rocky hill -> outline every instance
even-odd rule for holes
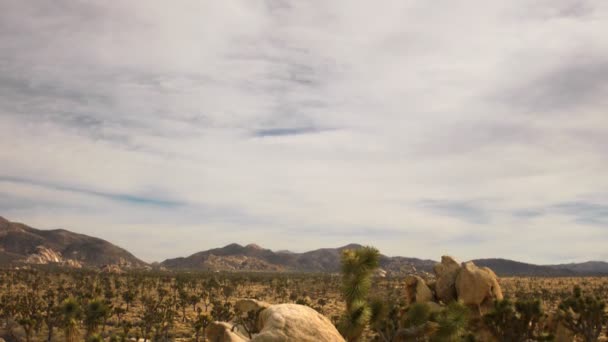
[[[87,266],[92,267],[99,267],[105,265],[116,265],[126,268],[135,268],[146,267],[146,263],[140,260],[127,251],[104,240],[97,238],[71,232],[63,229],[49,230],[39,230],[20,223],[11,222],[0,216],[0,266],[15,264],[53,264],[77,267]]]
[[[351,244],[337,248],[324,248],[302,253],[296,253],[288,251],[280,251],[276,252],[252,244],[245,246],[231,244],[224,247],[199,252],[187,257],[164,260],[161,265],[169,269],[182,270],[225,270],[234,271],[238,270],[249,271],[284,271],[307,272],[340,272],[340,254],[342,250],[361,248],[359,244]],[[390,274],[407,274],[421,271],[430,272],[435,262],[431,260],[424,260],[412,258],[381,256],[381,267]]]
[[[578,274],[601,275],[608,274],[608,263],[601,261],[587,261],[589,262],[574,263],[554,265],[550,266],[555,269],[562,270],[573,271]]]
[[[51,264],[75,267],[100,267],[109,265],[115,268],[140,268],[150,266],[125,250],[101,239],[71,232],[63,229],[49,230],[39,230],[20,223],[10,222],[0,216],[0,267],[19,264]],[[278,272],[323,272],[334,273],[340,271],[340,255],[342,250],[361,248],[359,244],[351,244],[337,248],[324,248],[302,253],[297,253],[285,250],[276,252],[253,244],[245,245],[231,244],[224,247],[199,252],[186,257],[167,259],[156,266],[172,270],[243,271]],[[537,265],[504,259],[493,258],[472,260],[476,265],[493,269],[499,276],[561,276],[608,275],[608,263],[600,261],[554,265]],[[398,275],[431,273],[437,261],[403,257],[391,257],[382,255],[380,264],[382,269],[389,275]]]
[[[164,268],[175,270],[251,271],[284,271],[307,272],[340,272],[340,252],[345,249],[356,249],[362,246],[357,244],[351,244],[337,248],[324,248],[302,253],[297,253],[289,251],[273,251],[253,244],[245,246],[237,244],[231,244],[221,248],[213,249],[196,253],[191,256],[165,260],[161,264]],[[546,276],[550,277],[561,276],[602,275],[608,274],[608,263],[602,262],[589,262],[577,264],[551,265],[538,265],[497,258],[471,260],[478,266],[491,268],[500,276]],[[399,275],[429,273],[433,273],[433,267],[437,261],[403,257],[392,257],[381,255],[381,268],[391,275]]]
[[[478,267],[488,267],[494,271],[498,276],[549,276],[547,277],[556,276],[573,276],[577,275],[577,271],[566,268],[561,269],[546,265],[537,265],[497,258],[492,259],[478,259],[473,261]]]

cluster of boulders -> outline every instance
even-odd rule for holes
[[[495,301],[504,299],[496,274],[492,270],[486,267],[478,267],[472,262],[460,263],[450,256],[443,256],[440,263],[434,266],[435,281],[427,281],[416,275],[411,275],[406,278],[407,300],[411,303],[447,304],[456,300],[475,309],[480,315],[492,309]]]
[[[56,264],[76,268],[81,268],[82,264],[76,260],[64,258],[61,253],[50,248],[40,245],[42,246],[37,246],[35,252],[29,255],[24,261],[29,264]]]
[[[259,342],[300,341],[306,342],[333,341],[339,342],[345,341],[330,320],[313,309],[307,306],[294,304],[279,304],[273,305],[263,302],[250,299],[239,300],[235,305],[235,310],[242,313],[258,312],[257,327],[258,333],[251,339],[246,338],[247,333],[241,332],[232,324],[224,322],[215,322],[210,325],[206,334],[211,342],[242,342],[246,341]],[[419,276],[413,275],[408,276],[405,281],[408,303],[427,303],[438,308],[443,304],[447,304],[457,300],[483,313],[491,308],[495,300],[502,300],[503,296],[495,274],[490,268],[478,267],[471,262],[460,264],[452,257],[444,256],[439,264],[434,267],[435,280],[427,282]]]

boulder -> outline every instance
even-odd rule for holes
[[[209,342],[242,342],[249,340],[237,334],[232,331],[232,325],[228,323],[224,322],[212,322],[207,329],[206,334],[207,338]]]
[[[269,303],[252,299],[242,299],[240,300],[236,301],[234,309],[242,313],[247,313],[251,311],[257,312],[261,310],[265,309],[271,306]]]
[[[262,328],[259,334],[251,340],[255,342],[286,342],[291,341],[314,342],[339,342],[344,340],[331,321],[310,307],[296,304],[279,304],[271,306],[260,313],[259,322]]]
[[[503,295],[495,273],[487,267],[479,268],[472,262],[463,263],[463,265],[457,275],[455,285],[458,299],[466,305],[478,308],[481,314],[492,308],[495,300],[503,300]]]
[[[279,304],[272,305],[260,312],[258,320],[258,326],[260,329],[260,333],[256,335],[250,340],[232,332],[232,324],[221,322],[215,322],[207,329],[207,336],[211,342],[241,342],[245,341],[258,342],[287,342],[291,341],[306,342],[344,342],[344,340],[330,320],[313,309],[307,306],[295,304]],[[243,309],[256,307],[257,301],[241,301],[241,306]]]
[[[455,285],[457,276],[461,268],[460,264],[451,256],[442,256],[441,263],[435,265],[433,269],[436,277],[435,289],[437,298],[440,301],[447,304],[457,299],[457,294]]]
[[[424,280],[420,277],[415,275],[408,275],[405,279],[406,289],[406,293],[407,299],[409,304],[416,303],[425,303],[433,300],[434,298],[433,294],[431,290],[426,284]]]

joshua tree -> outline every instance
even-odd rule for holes
[[[136,297],[136,293],[132,289],[128,289],[128,290],[122,293],[122,296],[123,300],[126,304],[126,311],[128,312],[130,308],[130,304],[134,301]]]
[[[540,300],[518,300],[514,305],[509,299],[495,302],[495,306],[493,311],[485,315],[483,319],[488,328],[497,339],[504,341],[522,342],[531,340],[536,341],[549,341],[553,337],[544,333],[540,328],[539,324],[545,316],[542,309]]]
[[[469,321],[469,309],[464,305],[458,302],[452,302],[443,310],[436,314],[433,319],[437,322],[437,332],[432,336],[431,341],[444,342],[457,341],[461,341],[467,337],[466,329]]]
[[[192,326],[195,332],[195,342],[199,342],[201,336],[203,337],[203,341],[206,341],[206,331],[207,327],[211,324],[212,320],[211,316],[207,314],[201,314],[200,311],[196,319],[192,322]]]
[[[232,304],[229,302],[222,303],[221,301],[217,300],[212,303],[213,307],[211,311],[211,315],[214,320],[227,322],[231,320],[234,316],[232,309]]]
[[[349,341],[358,341],[369,321],[371,316],[371,311],[370,306],[367,301],[368,294],[371,287],[371,280],[373,272],[379,265],[379,261],[380,255],[378,249],[371,247],[364,247],[357,250],[344,250],[341,257],[342,271],[342,295],[346,303],[346,311],[343,316],[339,325],[341,334]]]
[[[84,322],[86,330],[86,336],[90,337],[95,334],[97,334],[99,330],[99,326],[103,324],[106,320],[110,312],[110,310],[106,304],[102,300],[96,299],[88,303],[89,304],[85,307],[84,318]]]
[[[574,288],[573,296],[563,301],[559,306],[559,315],[564,325],[573,332],[583,338],[585,342],[597,341],[602,330],[608,319],[605,311],[606,303],[593,296],[583,296],[581,289],[578,286]]]
[[[78,339],[78,322],[82,315],[82,313],[80,305],[75,299],[70,297],[63,301],[60,308],[61,321],[61,325],[64,331],[66,342],[76,342]]]

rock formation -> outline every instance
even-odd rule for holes
[[[461,268],[458,262],[452,256],[442,256],[441,263],[435,265],[434,270],[436,277],[435,289],[438,300],[446,304],[456,299],[457,295],[455,285],[456,277]]]
[[[63,258],[61,253],[49,248],[42,246],[37,246],[35,252],[27,256],[24,262],[31,264],[55,264],[77,268],[81,268],[82,264],[76,260]]]
[[[314,342],[340,342],[344,340],[330,320],[313,309],[307,306],[295,304],[283,304],[271,305],[265,308],[266,303],[249,300],[244,301],[239,301],[235,306],[241,310],[249,311],[253,310],[262,309],[259,315],[258,322],[259,333],[250,340],[232,331],[232,325],[227,323],[219,322],[215,322],[206,333],[210,341],[219,342],[240,342],[244,341],[261,342],[286,342],[291,341]]]
[[[410,275],[405,278],[406,289],[406,293],[407,299],[409,304],[416,303],[425,303],[434,300],[433,292],[421,277],[414,275]]]
[[[472,262],[468,262],[463,264],[457,275],[455,284],[458,299],[466,305],[478,308],[481,313],[491,309],[495,300],[503,300],[503,295],[496,276],[493,271],[488,268],[479,268]]]
[[[467,262],[460,265],[453,257],[447,256],[443,256],[440,263],[435,265],[434,269],[436,280],[434,283],[426,283],[421,277],[412,275],[405,279],[407,299],[409,303],[436,303],[447,304],[453,301],[457,300],[470,307],[480,314],[485,313],[493,307],[494,301],[503,299],[503,295],[496,275],[492,270],[486,267],[478,267],[472,262]]]

